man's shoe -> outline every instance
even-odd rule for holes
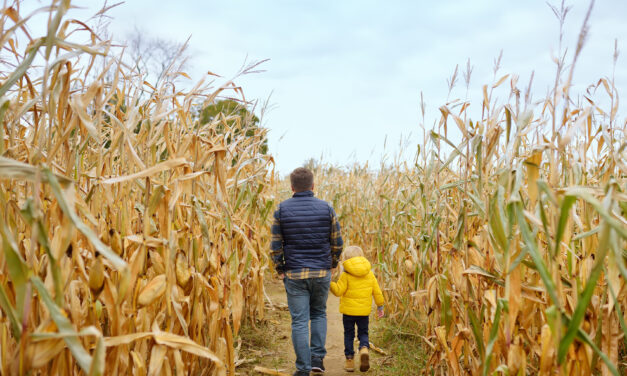
[[[348,372],[354,372],[355,368],[354,359],[352,358],[347,358],[345,362],[345,366],[344,369]]]
[[[311,375],[307,372],[298,370],[293,373],[293,376],[308,376]]]
[[[316,357],[312,357],[311,359],[312,373],[316,374],[320,374],[325,372],[325,369],[323,363],[323,358]]]
[[[363,372],[367,371],[370,368],[369,363],[369,351],[367,347],[363,347],[359,350],[360,360],[360,371]]]

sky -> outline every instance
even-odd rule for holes
[[[377,166],[384,156],[389,160],[403,147],[410,156],[422,140],[420,98],[422,92],[426,106],[426,127],[430,129],[440,113],[438,108],[451,99],[468,97],[477,109],[481,102],[481,86],[494,82],[494,60],[504,51],[498,77],[510,73],[519,75],[519,88],[524,90],[534,70],[533,98],[543,98],[554,78],[555,66],[551,59],[558,51],[559,24],[545,1],[470,0],[414,1],[326,0],[310,1],[266,0],[182,0],[178,1],[128,0],[110,11],[110,32],[122,43],[136,27],[150,36],[181,42],[190,37],[190,75],[195,83],[209,70],[226,78],[234,77],[244,63],[269,59],[259,67],[265,71],[237,78],[248,100],[269,101],[270,107],[263,119],[263,125],[269,129],[269,149],[275,158],[277,170],[285,175],[311,157],[338,165],[369,162]],[[618,49],[627,49],[627,0],[597,0],[591,16],[589,37],[575,69],[575,90],[580,92],[600,78],[612,76],[614,40],[618,39]],[[565,22],[564,45],[572,52],[589,2],[580,0],[565,2],[572,7]],[[473,68],[468,95],[462,80],[449,97],[447,81],[458,64],[463,68],[469,59]],[[622,94],[627,87],[627,71],[621,56],[616,71],[616,85]],[[74,4],[86,8],[73,13],[94,13],[103,3],[93,0]],[[37,0],[26,0],[25,3],[43,4]]]

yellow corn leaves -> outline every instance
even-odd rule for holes
[[[39,12],[51,12],[47,33],[20,52],[17,34],[27,22],[14,7],[3,10],[0,41],[8,53],[13,53],[18,65],[1,64],[3,80],[0,89],[0,313],[0,375],[132,374],[141,375],[234,374],[238,353],[233,343],[244,320],[254,320],[264,313],[262,275],[268,259],[263,255],[269,239],[268,212],[273,206],[270,197],[274,179],[270,172],[271,157],[261,153],[266,131],[248,123],[249,117],[239,119],[238,112],[219,115],[237,121],[201,123],[198,114],[209,97],[219,101],[218,93],[236,85],[230,84],[213,91],[200,84],[189,92],[176,87],[176,71],[156,85],[144,84],[143,76],[119,60],[120,49],[95,37],[81,22],[64,22],[69,0]],[[36,51],[44,45],[49,63],[32,66]],[[64,36],[84,34],[92,44],[80,45],[64,40]]]
[[[627,307],[625,252],[627,241],[627,205],[623,191],[627,181],[621,165],[626,144],[624,124],[608,130],[606,124],[590,115],[593,107],[569,108],[560,137],[547,134],[550,119],[530,108],[524,111],[511,102],[500,106],[486,84],[483,99],[484,117],[477,123],[463,121],[467,102],[441,106],[441,126],[452,116],[462,133],[459,144],[433,131],[428,145],[421,145],[413,166],[396,160],[393,164],[382,163],[379,172],[358,165],[346,170],[322,165],[315,170],[317,193],[333,204],[341,219],[346,244],[359,244],[373,261],[393,320],[425,322],[424,342],[429,355],[424,374],[521,375],[616,375],[625,370],[625,311]],[[503,88],[508,76],[502,76],[491,88]],[[517,94],[515,76],[511,76],[511,99]],[[610,142],[609,134],[621,134]],[[605,145],[596,151],[595,145]]]
[[[535,203],[537,199],[538,193],[537,181],[539,177],[539,170],[541,166],[542,158],[542,151],[537,151],[532,154],[532,156],[525,161],[527,172],[527,192],[531,203]]]

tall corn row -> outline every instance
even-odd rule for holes
[[[377,274],[382,281],[392,319],[426,322],[424,341],[430,356],[425,373],[438,375],[537,374],[583,375],[590,374],[617,375],[625,366],[625,311],[627,307],[625,254],[627,234],[627,153],[627,124],[618,120],[618,95],[611,78],[602,78],[577,100],[569,95],[572,73],[559,74],[554,91],[546,99],[533,104],[519,88],[517,75],[496,76],[493,84],[483,86],[483,99],[478,103],[456,100],[440,108],[441,116],[437,130],[429,132],[425,150],[417,155],[415,165],[395,161],[391,166],[383,164],[377,172],[359,166],[343,170],[322,165],[317,171],[318,192],[336,206],[348,243],[363,245],[377,264]],[[470,106],[479,106],[482,115],[478,121],[467,120]],[[462,135],[459,144],[448,139],[448,128],[456,127]],[[595,103],[595,94],[605,96],[606,109]]]
[[[174,81],[186,74],[170,70],[155,87],[119,59],[119,50],[93,33],[84,23],[64,17],[71,3],[65,0],[38,11],[50,14],[46,36],[35,37],[25,32],[30,18],[19,13],[19,6],[4,9],[0,19],[3,60],[0,91],[0,272],[0,374],[149,374],[233,374],[237,357],[234,341],[243,319],[263,316],[262,275],[268,261],[262,251],[268,241],[266,219],[273,203],[269,199],[271,158],[260,153],[265,131],[238,132],[252,120],[225,113],[204,124],[196,114],[199,106],[212,103],[224,91],[242,92],[231,80],[216,89],[200,82],[193,90],[179,91]],[[77,35],[91,42],[84,44],[76,43]]]

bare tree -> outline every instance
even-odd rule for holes
[[[188,49],[188,40],[181,42],[155,36],[135,26],[134,30],[127,35],[126,43],[127,49],[126,54],[131,62],[141,73],[160,81],[167,72],[185,71],[189,66],[189,60],[191,55]]]

